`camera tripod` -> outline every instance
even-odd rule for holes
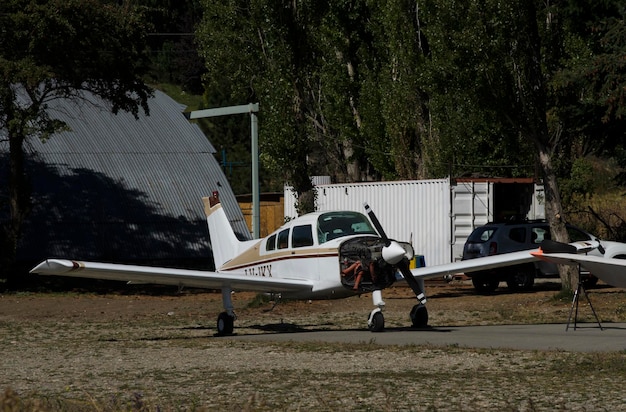
[[[604,330],[603,329],[600,322],[598,317],[585,288],[582,282],[579,277],[579,280],[576,291],[575,291],[570,311],[566,328],[566,332],[568,331],[572,317],[572,313],[575,309],[574,320],[574,325],[573,327],[576,331],[577,323],[578,309],[580,297],[581,293],[585,293],[584,294],[595,318],[600,330]]]

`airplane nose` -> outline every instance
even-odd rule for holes
[[[382,256],[385,261],[390,264],[394,265],[400,262],[406,253],[403,247],[395,241],[391,241],[389,245],[382,248]]]

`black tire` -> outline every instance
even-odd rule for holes
[[[232,335],[234,328],[234,317],[230,316],[227,312],[223,312],[219,314],[217,321],[217,325],[218,335],[222,336],[227,335]]]
[[[384,329],[384,318],[383,313],[379,311],[380,312],[375,312],[372,317],[371,323],[368,324],[369,330],[373,332],[382,332]]]
[[[472,277],[472,283],[477,292],[481,294],[488,294],[492,293],[496,290],[499,285],[499,280],[496,274],[474,274]]]
[[[536,270],[534,264],[528,264],[526,265],[518,265],[510,267],[510,273],[507,277],[506,281],[509,289],[515,292],[527,291],[532,289],[534,284]]]
[[[412,322],[412,326],[418,328],[423,328],[428,326],[428,312],[426,306],[420,304],[416,304],[411,310],[410,314],[410,318]]]

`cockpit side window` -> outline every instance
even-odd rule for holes
[[[336,238],[358,234],[365,234],[378,235],[368,220],[363,214],[356,212],[330,212],[320,215],[318,219],[318,239],[320,244]]]
[[[274,234],[268,238],[266,242],[266,251],[271,251],[275,250],[276,246],[276,234]]]
[[[304,225],[302,226],[297,226],[293,227],[292,232],[292,248],[304,247],[313,245],[313,240],[312,229],[311,225]]]
[[[285,229],[278,233],[278,249],[283,249],[288,248],[289,230],[290,229]]]

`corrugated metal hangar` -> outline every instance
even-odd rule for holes
[[[212,266],[207,228],[201,198],[217,190],[235,231],[241,239],[250,239],[250,233],[234,195],[214,155],[214,148],[197,126],[189,122],[182,113],[185,108],[160,91],[155,90],[155,96],[149,100],[150,116],[140,113],[138,121],[129,112],[113,115],[103,102],[90,95],[79,101],[58,100],[50,103],[51,114],[67,123],[72,130],[55,135],[45,143],[36,140],[28,143],[28,172],[32,179],[33,209],[25,226],[18,252],[18,260],[25,262],[37,261],[49,257],[62,257],[75,259],[206,268]],[[6,179],[7,147],[0,144],[0,167],[3,173],[1,179]]]

